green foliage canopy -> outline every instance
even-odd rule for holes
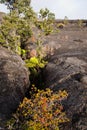
[[[32,33],[32,27],[34,23],[36,20],[36,15],[32,8],[29,6],[30,2],[30,0],[18,0],[13,3],[13,11],[10,7],[9,10],[10,8],[10,13],[4,17],[4,18],[1,25],[0,26],[0,43],[12,50],[16,50],[14,51],[17,52],[19,47],[21,48],[26,41],[31,37]],[[8,2],[10,6],[10,4],[12,3]],[[1,2],[5,2],[7,1],[3,1]]]
[[[45,9],[41,9],[39,13],[39,18],[42,20],[40,22],[38,21],[37,25],[39,28],[40,29],[46,34],[44,35],[48,35],[53,32],[53,23],[55,19],[55,14],[51,12],[46,8]]]
[[[3,3],[7,5],[9,7],[7,8],[11,10],[14,9],[19,9],[19,11],[21,7],[26,6],[24,7],[29,6],[30,6],[31,0],[0,0],[0,3]]]

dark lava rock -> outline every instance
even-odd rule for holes
[[[78,50],[75,54],[75,51],[72,51],[64,53],[59,54],[58,51],[50,58],[49,62],[43,72],[44,78],[44,83],[46,87],[48,87],[54,91],[54,92],[60,90],[66,90],[68,93],[68,98],[64,101],[62,102],[64,107],[64,109],[67,115],[70,120],[70,122],[69,123],[65,123],[60,129],[61,130],[87,130],[87,50],[81,52],[81,49],[78,53]]]
[[[11,113],[15,111],[19,104],[22,100],[25,95],[25,93],[28,88],[30,83],[29,80],[29,74],[28,70],[25,66],[24,62],[22,61],[21,57],[11,52],[10,52],[6,49],[0,46],[0,120],[2,117],[2,119],[6,117],[7,119]]]

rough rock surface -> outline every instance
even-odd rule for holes
[[[5,117],[9,117],[10,114],[15,111],[15,110],[18,106],[20,102],[23,98],[27,89],[28,89],[30,83],[29,82],[29,74],[28,70],[25,66],[24,63],[20,57],[20,56],[17,55],[0,46],[0,119]]]
[[[65,90],[67,91],[69,95],[66,101],[64,103],[63,101],[64,108],[68,116],[71,121],[72,125],[68,128],[66,129],[70,130],[86,130],[87,128],[87,94],[87,59],[85,60],[76,56],[65,56],[61,57],[57,56],[54,56],[48,64],[45,69],[44,74],[45,80],[44,80],[46,87],[48,87],[55,91],[61,90]],[[72,129],[71,128],[74,126],[74,128]],[[65,130],[65,129],[66,128],[62,129]],[[84,59],[84,54],[83,57]]]
[[[86,28],[79,30],[75,28],[71,31],[68,27],[68,30],[62,30],[59,34],[59,35],[52,36],[50,37],[49,35],[49,45],[53,38],[54,40],[54,44],[56,42],[55,48],[56,47],[60,44],[60,48],[55,51],[53,56],[49,59],[49,62],[43,72],[44,80],[45,87],[48,87],[55,91],[61,90],[65,90],[67,91],[69,95],[67,99],[68,100],[63,101],[63,103],[64,109],[67,115],[70,120],[70,122],[63,125],[62,124],[60,130],[87,130],[87,39],[86,41],[87,36],[87,32]],[[61,36],[60,34],[61,32]]]

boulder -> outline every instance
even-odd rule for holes
[[[29,72],[27,68],[26,69],[25,64],[21,58],[21,57],[12,52],[8,51],[6,48],[0,46],[0,119],[5,117],[8,118],[17,108],[19,104],[23,99],[23,96],[24,98],[26,92],[29,87],[30,82],[29,81]]]
[[[62,125],[61,126],[60,130],[87,130],[87,50],[85,51],[80,51],[82,50],[78,51],[80,52],[76,51],[76,54],[75,51],[65,52],[64,54],[62,51],[60,55],[58,52],[58,51],[50,58],[48,63],[46,67],[43,72],[44,81],[45,87],[48,87],[54,91],[54,92],[60,90],[66,90],[68,94],[68,95],[67,99],[62,102],[64,109],[68,118],[69,118],[70,122],[66,123]]]

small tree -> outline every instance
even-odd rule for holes
[[[26,6],[30,6],[31,0],[19,0],[21,1],[17,0],[0,0],[0,3],[5,3],[3,4],[7,5],[8,9],[13,10],[14,9],[18,9],[19,11],[21,7]],[[18,5],[20,6],[17,6]]]
[[[21,48],[23,48],[23,47],[26,42],[32,35],[32,27],[34,23],[36,20],[36,15],[35,13],[30,6],[30,0],[19,0],[11,1],[13,0],[7,1],[3,1],[1,0],[1,2],[5,2],[7,5],[10,11],[10,13],[4,17],[4,18],[0,27],[0,43],[4,46],[16,52],[20,53]]]
[[[41,9],[39,13],[39,17],[40,21],[38,21],[37,25],[39,28],[40,29],[46,34],[44,35],[48,35],[53,32],[53,25],[55,17],[54,13],[51,13],[46,7],[45,9]]]

